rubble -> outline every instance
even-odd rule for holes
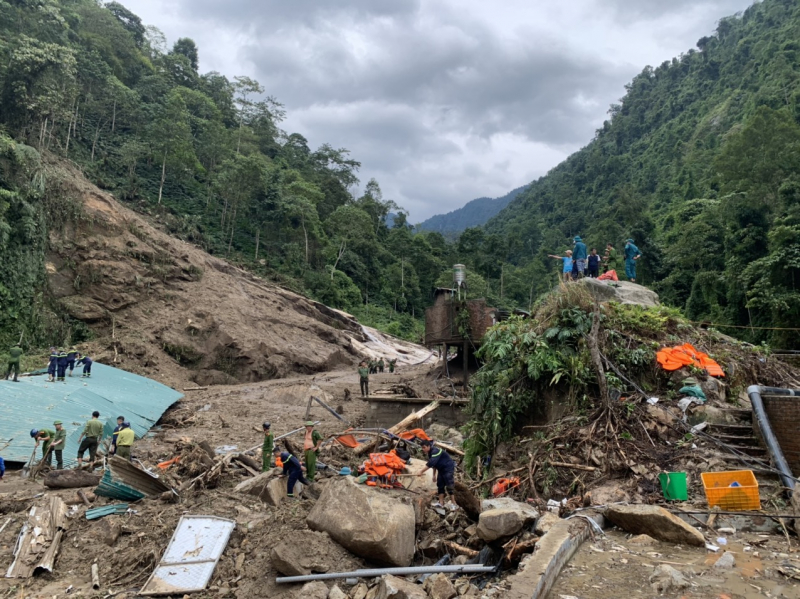
[[[340,553],[344,553],[343,549],[334,543],[326,533],[307,531],[297,531],[292,537],[273,546],[269,556],[273,566],[280,574],[287,576],[302,576],[314,573],[326,573],[332,568],[328,557]]]
[[[720,569],[729,569],[734,567],[736,563],[735,556],[731,551],[725,551],[717,560],[714,564],[713,568]]]
[[[325,584],[319,581],[313,581],[305,584],[303,586],[296,595],[298,599],[326,599],[328,596],[328,590]]]
[[[680,571],[669,565],[662,564],[655,567],[654,571],[649,580],[654,591],[662,594],[675,592],[687,588],[689,583]]]
[[[373,488],[360,485],[350,476],[329,482],[307,518],[307,524],[312,530],[326,532],[338,543],[353,553],[376,562],[394,566],[408,566],[412,561],[415,549],[415,515],[413,507],[399,498]]]
[[[398,577],[390,575],[386,575],[381,578],[375,595],[375,599],[428,599],[428,596],[421,586]]]
[[[517,533],[527,524],[534,522],[538,514],[535,516],[525,511],[508,507],[487,510],[481,513],[479,519],[477,529],[477,535],[483,540],[490,543],[513,535]]]
[[[458,595],[458,592],[446,574],[437,574],[428,578],[423,585],[424,590],[427,592],[430,599],[452,599]]]
[[[645,534],[662,541],[674,543],[684,543],[692,546],[705,547],[705,538],[699,531],[659,506],[647,505],[612,505],[607,508],[605,515],[610,521],[622,529],[633,534]]]
[[[547,511],[537,520],[534,530],[537,535],[544,535],[556,524],[562,520],[557,514]]]

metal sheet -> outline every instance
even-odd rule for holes
[[[235,521],[213,516],[183,515],[161,560],[139,594],[145,596],[178,594],[202,591],[206,587],[235,527]]]
[[[6,574],[6,578],[28,578],[40,570],[52,572],[63,535],[63,530],[66,524],[67,506],[59,496],[49,496],[46,501],[46,505],[39,505],[32,507],[20,533],[14,552],[14,559]]]
[[[3,453],[5,461],[27,462],[34,446],[29,434],[32,428],[53,430],[53,420],[62,420],[68,433],[63,455],[65,466],[73,466],[79,445],[78,439],[87,420],[91,418],[91,412],[98,409],[105,427],[104,434],[110,436],[116,424],[117,416],[122,415],[129,421],[138,439],[147,433],[169,407],[184,396],[180,393],[151,379],[98,363],[92,363],[92,378],[68,377],[64,383],[48,383],[46,375],[21,377],[18,383],[0,380],[0,446],[7,440],[13,440]]]

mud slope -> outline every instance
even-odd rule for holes
[[[106,363],[176,382],[189,379],[201,384],[213,384],[264,380],[296,373],[310,374],[357,362],[360,341],[367,341],[359,324],[336,311],[264,281],[189,244],[170,237],[102,191],[86,182],[78,173],[71,172],[66,181],[84,209],[80,219],[57,232],[52,232],[47,264],[50,293],[70,315],[88,324],[98,337],[86,348]]]

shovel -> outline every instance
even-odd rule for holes
[[[23,466],[21,475],[23,478],[27,478],[30,476],[30,472],[33,461],[35,457],[36,451],[38,447],[34,447],[34,449],[28,462]]]

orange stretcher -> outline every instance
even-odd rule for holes
[[[705,353],[698,350],[688,343],[679,346],[662,348],[656,355],[657,361],[663,369],[670,371],[674,371],[684,367],[692,365],[705,370],[712,376],[719,377],[724,377],[725,375],[723,370],[718,363]]]

